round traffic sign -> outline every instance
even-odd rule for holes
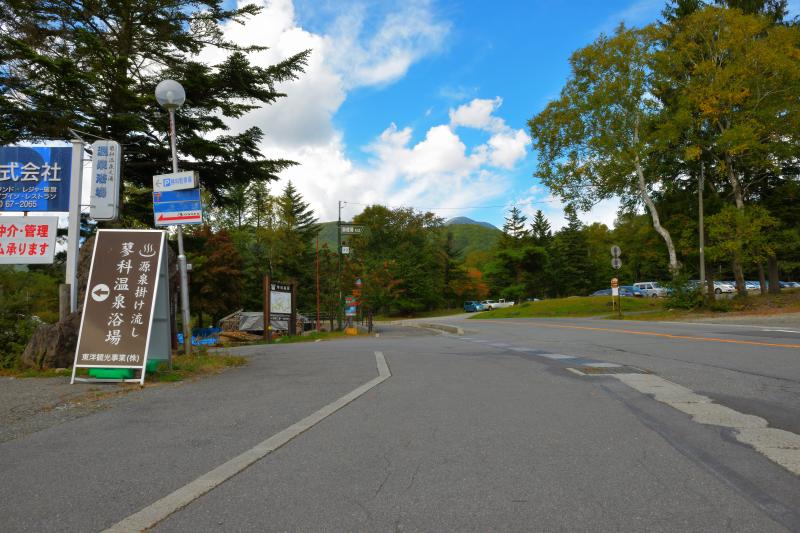
[[[94,286],[90,292],[91,296],[94,301],[101,302],[105,301],[109,297],[110,293],[110,289],[108,285],[100,283]]]
[[[611,279],[611,287],[613,288],[617,288],[618,286],[618,280],[616,277]]]
[[[615,257],[613,258],[612,259],[611,264],[614,269],[618,269],[622,267],[622,262],[620,258],[619,257]]]
[[[611,247],[611,253],[612,257],[617,258],[621,255],[621,250],[619,246],[615,245]]]

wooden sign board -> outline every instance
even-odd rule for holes
[[[124,368],[141,370],[141,376],[134,380],[143,384],[148,358],[168,361],[171,355],[169,314],[168,273],[165,233],[159,230],[98,230],[95,241],[71,381],[98,381],[74,376],[77,368]]]

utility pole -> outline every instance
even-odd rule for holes
[[[320,332],[320,276],[319,272],[320,268],[319,245],[319,238],[317,235],[316,240],[316,328],[317,332]]]
[[[342,201],[338,201],[337,241],[338,267],[337,283],[338,289],[338,296],[337,317],[339,328],[341,330],[342,320],[342,312],[343,300],[341,279],[342,277],[342,251],[341,228],[342,221],[341,219]]]
[[[705,302],[705,296],[708,292],[706,286],[705,260],[704,255],[704,185],[704,166],[701,162],[698,189],[698,202],[699,224],[699,260],[700,282],[701,292],[703,295],[703,299]]]

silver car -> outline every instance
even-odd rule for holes
[[[647,297],[664,297],[668,296],[668,289],[662,286],[657,282],[637,282],[632,286],[638,289]]]

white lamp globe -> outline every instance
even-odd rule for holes
[[[160,82],[155,89],[155,97],[160,106],[168,110],[173,110],[182,106],[185,101],[185,91],[181,84],[176,81],[169,79]]]

